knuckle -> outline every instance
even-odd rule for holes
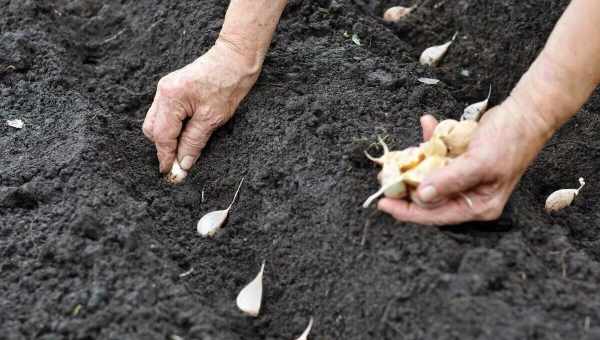
[[[158,91],[162,95],[168,96],[172,96],[178,94],[184,87],[181,81],[175,76],[171,74],[164,77],[159,80],[157,87]]]

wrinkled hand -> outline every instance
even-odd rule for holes
[[[469,221],[485,221],[497,219],[500,215],[513,190],[529,164],[537,154],[550,134],[543,130],[540,122],[525,115],[516,103],[509,99],[502,104],[488,111],[483,117],[466,153],[451,161],[448,166],[435,172],[418,187],[417,195],[422,204],[387,198],[381,199],[378,204],[378,209],[390,214],[398,220],[429,225],[443,225],[456,224]],[[424,139],[429,140],[438,122],[431,116],[422,116],[421,121]]]
[[[183,170],[189,171],[196,162],[214,130],[228,121],[256,81],[261,67],[254,64],[249,64],[243,55],[229,44],[217,42],[209,51],[192,63],[164,77],[159,81],[155,97],[143,124],[143,131],[146,137],[155,144],[160,165],[160,172],[164,173],[170,170],[176,159]]]

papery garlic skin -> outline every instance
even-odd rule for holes
[[[263,260],[260,271],[254,280],[253,280],[241,290],[236,299],[236,304],[239,309],[246,314],[254,317],[258,316],[260,309],[262,301],[263,281],[262,283],[265,264]]]
[[[172,184],[178,184],[182,183],[185,178],[187,177],[188,173],[187,171],[183,170],[177,160],[175,160],[169,173],[166,177],[167,182],[171,183]]]
[[[419,59],[420,63],[423,65],[431,66],[435,66],[438,64],[454,41],[458,33],[455,33],[451,40],[441,45],[433,46],[428,48],[423,51]]]
[[[414,7],[395,6],[390,8],[385,11],[383,16],[383,20],[387,22],[397,22],[410,13],[414,8]]]

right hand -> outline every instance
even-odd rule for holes
[[[403,200],[384,198],[379,201],[378,208],[394,217],[398,220],[428,225],[442,225],[455,224],[471,221],[489,221],[499,217],[513,190],[528,166],[552,134],[552,129],[544,122],[536,118],[541,116],[514,101],[510,96],[505,102],[485,113],[466,153],[451,161],[449,165],[433,173],[419,185],[417,194],[420,204]],[[430,138],[437,124],[436,120],[431,116],[423,116],[421,122],[425,141]]]
[[[168,173],[176,160],[184,171],[189,171],[196,162],[214,130],[228,121],[233,115],[239,104],[248,93],[256,81],[261,67],[255,58],[249,58],[228,41],[217,41],[211,49],[192,63],[164,77],[159,81],[155,97],[143,124],[143,131],[146,137],[156,145],[160,173]]]

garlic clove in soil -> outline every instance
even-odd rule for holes
[[[308,335],[310,332],[312,328],[313,322],[313,318],[311,317],[310,319],[307,327],[300,336],[295,340],[306,340],[308,339]]]
[[[175,160],[169,173],[166,177],[167,182],[171,184],[178,184],[182,182],[187,176],[188,172],[182,169],[180,165],[177,160]]]
[[[390,8],[385,11],[383,16],[383,20],[387,22],[397,22],[401,20],[401,19],[411,13],[416,7],[416,5],[414,6],[409,7],[399,6],[395,6]]]
[[[422,77],[417,79],[418,81],[424,84],[430,85],[434,85],[439,83],[440,81],[439,79],[429,78]]]
[[[448,49],[456,39],[458,32],[453,35],[451,40],[441,45],[433,46],[428,48],[423,51],[421,55],[419,60],[422,65],[436,66],[442,58],[446,53]]]
[[[9,126],[18,129],[22,129],[24,126],[24,122],[20,119],[14,119],[12,120],[7,120],[6,123]]]
[[[545,208],[546,212],[550,213],[551,212],[560,210],[566,207],[571,205],[574,199],[578,194],[581,189],[585,186],[585,182],[583,178],[579,178],[580,185],[578,189],[564,189],[558,190],[549,195],[546,201]]]
[[[491,94],[491,86],[490,84],[488,95],[486,99],[482,101],[469,105],[464,111],[461,117],[460,121],[467,120],[471,120],[478,121],[480,117],[487,109],[489,101]]]
[[[262,298],[263,283],[262,283],[265,264],[264,260],[257,276],[248,284],[241,290],[237,297],[236,302],[237,306],[240,310],[246,314],[254,317],[258,316],[260,310]]]
[[[242,178],[240,182],[233,198],[230,204],[227,209],[214,211],[210,212],[205,215],[198,221],[197,226],[197,231],[201,236],[206,237],[212,236],[218,231],[225,221],[238,195],[240,189],[245,178]]]

